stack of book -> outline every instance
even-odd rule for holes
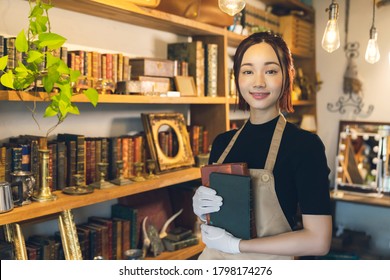
[[[169,251],[174,251],[188,247],[199,243],[199,238],[193,234],[192,230],[185,228],[181,227],[177,227],[175,228],[169,232],[165,238],[163,238],[163,242],[166,250]]]

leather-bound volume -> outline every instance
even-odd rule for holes
[[[247,163],[241,162],[237,163],[232,163],[214,164],[206,165],[202,167],[201,168],[201,173],[202,185],[208,187],[210,186],[209,179],[211,173],[214,172],[231,174],[242,175],[248,175],[249,177],[249,170],[247,166]]]
[[[167,251],[171,251],[170,252],[185,248],[190,246],[195,245],[199,243],[199,238],[193,234],[185,239],[178,241],[174,241],[167,238],[165,238],[162,240]]]
[[[217,194],[223,198],[223,204],[218,212],[210,213],[209,216],[209,224],[215,226],[219,227],[224,229],[236,237],[247,240],[256,237],[256,231],[253,204],[253,197],[251,183],[251,177],[247,175],[239,175],[214,172],[210,174],[210,187],[216,190]]]

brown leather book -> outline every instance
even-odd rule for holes
[[[209,187],[210,185],[209,177],[212,172],[225,173],[229,174],[242,175],[250,175],[249,170],[247,166],[247,163],[241,162],[237,163],[232,163],[214,164],[206,165],[202,167],[201,168],[201,173],[202,185]]]

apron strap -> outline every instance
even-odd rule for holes
[[[282,114],[280,114],[277,124],[275,128],[270,147],[267,157],[264,170],[274,171],[273,170],[276,160],[279,148],[283,133],[284,129],[286,125],[286,120]]]
[[[269,151],[267,157],[264,170],[265,169],[271,171],[272,171],[275,163],[278,152],[279,147],[283,133],[286,124],[286,120],[282,114],[280,114],[279,117],[277,124],[275,128],[274,132]],[[216,163],[219,164],[223,163],[226,157],[230,151],[239,135],[246,124],[248,120],[246,120],[244,124],[242,126],[235,134]]]
[[[222,164],[233,146],[240,133],[246,124],[248,120],[246,120],[244,124],[241,127],[235,134],[224,151],[221,155],[217,162],[217,164]]]

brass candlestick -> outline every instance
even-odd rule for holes
[[[160,177],[154,174],[156,167],[156,161],[152,159],[149,159],[145,162],[147,162],[147,168],[149,173],[148,174],[146,177],[148,179],[153,179],[158,178]]]
[[[124,185],[131,184],[132,182],[131,180],[124,178],[123,173],[123,160],[118,160],[117,162],[116,160],[117,174],[117,178],[116,178],[110,182],[116,185]]]
[[[142,176],[142,172],[144,164],[143,162],[136,162],[134,163],[136,176],[130,179],[137,182],[145,181],[146,179]]]
[[[109,188],[114,186],[113,184],[105,180],[105,175],[107,171],[108,163],[102,162],[101,162],[96,165],[98,165],[98,169],[100,176],[100,181],[95,182],[89,185],[89,186],[94,188],[101,189]]]
[[[52,194],[49,185],[49,181],[53,179],[49,176],[49,150],[45,149],[40,149],[38,150],[39,154],[39,184],[38,188],[34,193],[32,197],[33,200],[39,202],[52,201],[57,199],[56,195]]]
[[[75,182],[76,185],[74,186],[65,187],[62,191],[63,193],[71,195],[80,195],[92,193],[94,191],[93,187],[87,186],[83,185],[85,186],[80,185],[83,183],[83,175],[79,174],[74,174],[76,175],[73,175]]]

